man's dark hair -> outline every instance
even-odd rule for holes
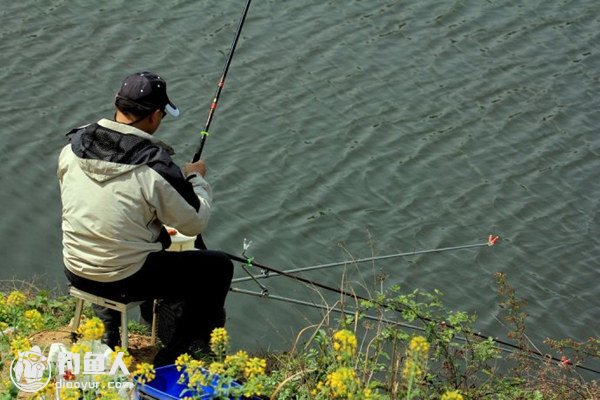
[[[137,119],[142,119],[146,117],[156,110],[142,105],[135,102],[125,98],[117,96],[115,100],[115,105],[118,110],[127,115],[131,115]]]

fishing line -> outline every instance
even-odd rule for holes
[[[398,312],[407,311],[413,311],[421,321],[439,324],[443,322],[437,321],[427,317],[420,316],[413,310],[395,306],[391,306],[382,302],[367,298],[354,293],[349,292],[341,288],[338,288],[327,285],[283,271],[259,263],[250,258],[245,258],[226,253],[231,260],[237,261],[249,266],[253,266],[269,272],[278,274],[314,287],[316,287],[358,300],[369,302],[382,308]],[[550,355],[545,355],[540,352],[535,350],[525,349],[512,343],[495,338],[494,341],[497,343],[510,348],[521,351],[529,355],[537,356],[543,359],[548,359],[558,362],[564,361]],[[476,337],[486,340],[490,337],[479,332],[466,332]],[[600,374],[600,371],[589,368],[583,365],[575,365],[573,367]],[[496,243],[498,237],[492,237],[490,234],[490,239],[494,239],[492,245]],[[454,328],[451,324],[445,323],[448,328]]]

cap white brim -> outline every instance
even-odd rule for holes
[[[180,110],[172,104],[171,103],[167,103],[165,107],[165,109],[169,115],[170,115],[173,117],[178,117],[180,114]]]

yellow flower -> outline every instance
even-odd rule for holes
[[[261,396],[264,391],[265,391],[265,387],[264,383],[259,379],[261,378],[254,377],[245,382],[244,387],[244,398],[251,398],[255,396]]]
[[[111,365],[113,364],[119,352],[123,352],[123,362],[127,369],[129,369],[133,363],[133,356],[131,356],[127,349],[124,349],[119,346],[115,346],[114,350],[111,354],[110,357],[110,361]]]
[[[101,399],[106,400],[119,400],[123,399],[123,398],[117,389],[113,387],[108,387],[110,388],[105,388],[100,390],[98,394]]]
[[[344,357],[352,357],[356,353],[357,345],[357,341],[356,337],[352,331],[346,330],[341,330],[334,333],[333,338],[333,349],[340,354],[336,357],[340,360]]]
[[[351,368],[347,367],[340,367],[335,371],[327,375],[326,384],[331,389],[331,393],[335,396],[345,398],[349,398],[353,395],[358,384],[358,382],[355,371]]]
[[[205,363],[203,362],[205,361],[192,359],[192,360],[189,361],[187,368],[189,370],[200,370],[204,368],[205,367]]]
[[[463,396],[461,395],[459,391],[455,390],[453,391],[447,391],[441,396],[441,400],[463,400]]]
[[[14,306],[17,307],[21,306],[25,304],[27,298],[26,297],[22,292],[18,291],[13,291],[7,296],[6,300],[6,304],[10,306]]]
[[[133,373],[133,374],[141,384],[145,384],[151,381],[155,378],[156,374],[155,370],[153,365],[148,363],[145,362],[137,364],[136,368]]]
[[[409,350],[412,352],[422,354],[428,353],[430,345],[429,344],[426,339],[422,336],[414,336],[411,340],[409,344]]]
[[[0,312],[4,312],[7,305],[7,300],[4,294],[5,293],[0,292]]]
[[[25,326],[29,329],[34,330],[41,330],[44,326],[44,321],[43,317],[39,311],[34,309],[24,311]]]
[[[20,337],[18,336],[10,342],[10,350],[12,354],[15,358],[19,358],[19,352],[25,352],[30,350],[31,349],[31,345],[28,339],[29,338]]]
[[[203,369],[205,365],[203,361],[193,359],[187,354],[182,354],[177,359],[175,363],[178,372],[185,371],[186,374],[181,374],[179,381],[179,383],[183,383],[186,379],[186,375],[187,373],[187,384],[188,388],[193,389],[197,388],[199,386],[207,386],[211,381]]]
[[[407,358],[402,372],[402,375],[404,379],[414,378],[417,379],[421,377],[423,373],[423,371],[420,365],[411,358]]]
[[[208,386],[211,380],[212,380],[209,376],[209,374],[205,374],[202,370],[198,369],[193,369],[189,368],[187,369],[188,379],[188,388],[194,389],[200,386]]]
[[[244,370],[244,375],[247,379],[257,375],[264,375],[266,368],[266,360],[264,359],[254,357],[248,360],[245,365]]]
[[[52,381],[46,386],[41,390],[37,392],[36,393],[33,397],[34,400],[41,400],[54,399],[56,395],[56,387],[54,382]]]
[[[210,348],[212,352],[218,356],[224,355],[227,351],[229,340],[228,334],[225,328],[216,328],[211,332],[210,343]]]
[[[59,396],[61,400],[79,400],[80,398],[80,390],[76,388],[72,388],[64,387],[60,389],[60,396]]]
[[[82,354],[84,354],[91,351],[91,349],[87,344],[79,342],[77,342],[72,345],[70,349],[71,353]]]
[[[248,354],[245,351],[241,350],[235,354],[226,356],[224,361],[227,371],[228,375],[236,376],[240,375],[246,366],[246,365],[249,360]]]
[[[104,333],[105,328],[103,323],[98,317],[94,317],[87,320],[83,325],[78,328],[78,333],[82,335],[84,340],[97,340],[101,339]]]
[[[324,392],[325,391],[325,387],[323,383],[324,382],[319,381],[317,385],[317,387],[312,390],[311,389],[311,394],[314,398],[315,397],[319,394]]]
[[[186,353],[179,355],[175,362],[176,368],[179,373],[183,368],[187,367],[190,362],[192,359],[190,355]]]
[[[225,371],[225,367],[223,363],[215,361],[216,362],[212,362],[209,366],[208,369],[211,374],[215,374],[219,375],[224,373]]]

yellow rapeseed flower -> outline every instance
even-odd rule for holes
[[[4,294],[5,293],[0,292],[0,312],[1,312],[5,309],[7,304],[7,300]]]
[[[193,369],[189,368],[187,369],[188,381],[188,388],[194,389],[200,386],[206,386],[210,384],[211,379],[208,374],[205,374],[202,370],[198,369]]]
[[[402,372],[402,375],[404,379],[408,379],[412,377],[416,379],[420,378],[423,374],[423,371],[421,367],[418,362],[416,362],[411,358],[407,358]]]
[[[211,363],[208,368],[209,372],[212,374],[222,375],[225,371],[225,365],[221,362],[220,362],[215,361]]]
[[[35,393],[35,395],[31,398],[34,400],[41,400],[54,399],[56,395],[56,387],[54,382],[52,381],[46,386],[42,389]]]
[[[113,387],[114,388],[105,388],[100,390],[98,394],[99,394],[99,397],[103,400],[122,400],[123,398],[119,392],[118,390]]]
[[[358,382],[355,371],[351,368],[347,367],[340,367],[335,371],[327,375],[326,384],[330,389],[334,397],[348,398],[354,394],[354,389],[358,386]]]
[[[27,299],[25,295],[22,292],[18,291],[13,291],[7,296],[6,301],[6,305],[11,306],[18,307],[24,305]]]
[[[98,317],[94,317],[87,320],[83,325],[78,328],[78,333],[82,335],[84,340],[97,340],[101,339],[104,333],[105,328],[103,323]]]
[[[136,368],[133,373],[133,374],[141,384],[145,384],[151,381],[155,378],[156,374],[155,370],[153,365],[148,363],[145,362],[137,364]]]
[[[228,334],[225,328],[216,328],[211,332],[210,343],[210,350],[218,356],[224,355],[227,351],[229,340]]]
[[[176,368],[178,372],[182,372],[182,369],[186,368],[192,359],[190,355],[186,353],[179,355],[175,362]]]
[[[72,388],[64,387],[60,389],[60,396],[59,396],[61,400],[79,400],[81,395],[80,390],[76,388]]]
[[[128,349],[120,347],[121,346],[115,346],[114,350],[111,354],[110,357],[110,361],[111,365],[113,364],[119,352],[123,352],[123,362],[127,369],[129,369],[133,363],[133,358],[128,351]]]
[[[267,360],[255,357],[247,360],[247,361],[244,367],[244,375],[247,379],[257,375],[261,375],[265,374],[266,366],[266,361]]]
[[[19,352],[25,352],[30,350],[32,346],[28,339],[29,338],[21,337],[18,336],[10,342],[10,350],[12,354],[15,358],[19,357]]]
[[[441,396],[441,400],[462,400],[464,399],[460,392],[456,390],[452,391],[447,391]]]
[[[342,357],[339,356],[352,357],[356,353],[357,345],[357,341],[356,337],[352,331],[346,330],[341,330],[334,333],[333,338],[333,347],[335,351],[339,354],[337,358],[339,361]]]
[[[188,367],[187,365],[188,370],[199,370],[205,368],[205,362],[201,360],[199,360],[191,359],[188,363]]]
[[[324,392],[326,390],[323,382],[319,381],[316,387],[312,391],[311,389],[311,394],[314,398],[315,397],[319,394]]]
[[[225,366],[229,375],[235,376],[240,375],[246,366],[249,359],[248,355],[245,351],[241,350],[233,355],[226,355],[224,362]]]
[[[409,344],[409,349],[410,351],[415,353],[424,354],[428,353],[430,346],[426,339],[422,336],[414,336],[411,340]]]
[[[258,378],[254,377],[245,382],[244,387],[244,398],[251,398],[255,396],[261,396],[265,390],[265,386],[263,382]]]
[[[25,326],[30,329],[35,330],[41,330],[44,326],[44,321],[43,317],[39,311],[34,309],[24,311]]]
[[[76,354],[84,354],[91,351],[91,347],[86,344],[81,342],[78,342],[71,345],[70,352]]]

